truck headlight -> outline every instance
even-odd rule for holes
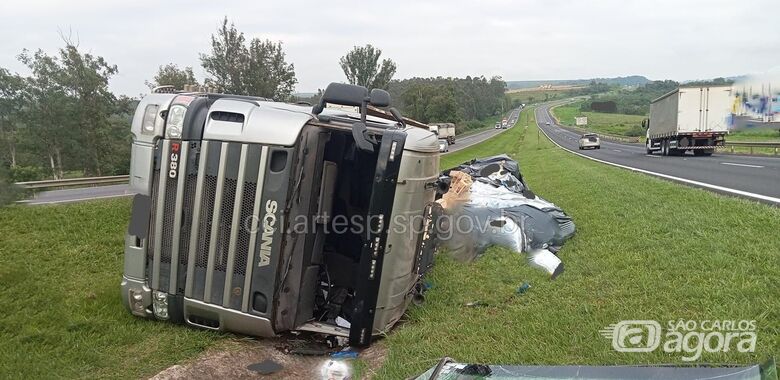
[[[159,319],[169,319],[168,304],[167,293],[160,291],[154,291],[153,294],[153,311],[155,316]]]
[[[155,104],[150,104],[145,107],[144,115],[142,121],[142,133],[147,134],[152,134],[154,133],[156,118],[159,108],[159,106]]]
[[[146,316],[146,310],[143,300],[143,291],[139,289],[129,289],[129,301],[132,313],[141,316]]]
[[[175,105],[170,108],[167,118],[166,130],[165,134],[167,138],[171,138],[176,139],[181,138],[184,118],[186,111],[186,107],[181,105]]]

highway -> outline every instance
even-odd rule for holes
[[[455,144],[449,146],[449,151],[453,152],[464,149],[470,146],[481,142],[491,138],[515,126],[511,122],[507,129],[498,129],[492,128],[487,130],[463,137],[457,138]],[[520,110],[516,109],[510,112],[507,117],[508,121],[514,120],[518,122]]]
[[[17,202],[30,205],[39,205],[69,203],[99,199],[104,199],[122,197],[134,195],[128,184],[122,184],[118,185],[102,186],[45,191],[37,193],[34,198]],[[457,139],[455,144],[450,146],[450,152],[456,151],[489,139],[507,130],[508,129],[495,129],[491,129],[480,132]],[[510,112],[508,118],[510,120],[517,120],[519,116],[519,110],[515,109]]]
[[[746,156],[722,154],[714,154],[709,157],[688,155],[682,156],[663,156],[659,154],[647,155],[644,144],[635,144],[619,143],[601,140],[601,148],[597,150],[578,150],[579,134],[567,130],[556,124],[555,120],[550,114],[549,108],[556,103],[539,105],[536,110],[536,120],[541,130],[558,145],[574,153],[609,164],[720,193],[742,197],[780,206],[780,158],[756,156]]]

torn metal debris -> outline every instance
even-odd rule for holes
[[[438,201],[443,209],[443,217],[439,218],[437,229],[438,240],[452,256],[461,261],[472,261],[492,245],[505,247],[519,253],[525,253],[530,264],[546,271],[553,279],[563,272],[564,266],[556,254],[562,246],[575,232],[575,226],[571,218],[555,205],[533,193],[523,179],[517,162],[504,154],[470,161],[443,172],[440,181],[441,197]]]

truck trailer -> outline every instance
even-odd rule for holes
[[[412,299],[421,297],[421,279],[433,259],[429,224],[439,170],[438,138],[423,125],[404,118],[389,106],[391,97],[385,91],[344,84],[330,84],[320,103],[312,107],[253,97],[199,92],[153,93],[142,98],[133,117],[130,186],[136,192],[125,242],[124,271],[121,283],[122,300],[130,313],[139,317],[174,322],[205,329],[269,337],[288,331],[308,331],[325,334],[332,341],[348,338],[349,345],[367,346],[375,335],[386,333],[401,317]],[[356,109],[330,108],[331,103]]]
[[[695,156],[707,156],[712,155],[716,147],[723,146],[728,132],[729,120],[731,116],[730,109],[733,102],[730,86],[713,86],[711,87],[681,87],[656,99],[651,102],[649,119],[645,121],[644,126],[647,130],[646,135],[646,151],[648,155],[659,151],[663,156],[671,155],[682,155],[691,150]]]
[[[434,123],[429,126],[431,132],[435,134],[441,139],[446,139],[449,145],[455,144],[455,124],[451,123]]]

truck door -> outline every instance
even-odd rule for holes
[[[367,229],[364,235],[363,245],[354,286],[355,291],[349,339],[349,344],[353,346],[368,346],[371,342],[375,311],[381,278],[388,227],[390,223],[401,159],[407,134],[403,130],[387,129],[383,134],[379,149],[371,193],[367,218]]]

